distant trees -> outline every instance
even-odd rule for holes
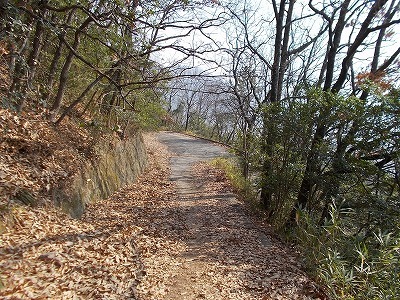
[[[207,137],[229,142],[235,132],[234,127],[232,123],[236,116],[233,111],[229,110],[227,103],[230,96],[227,92],[224,82],[216,77],[209,77],[200,75],[201,70],[197,69],[191,71],[186,73],[185,77],[177,78],[171,81],[169,94],[171,100],[170,107],[170,113],[177,126],[186,131],[192,131]]]

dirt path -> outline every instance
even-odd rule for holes
[[[296,258],[280,243],[270,235],[247,214],[244,206],[227,187],[218,183],[221,179],[217,171],[198,162],[226,155],[226,150],[220,146],[205,141],[174,133],[160,133],[157,138],[172,151],[170,180],[175,183],[178,194],[168,205],[167,217],[157,223],[160,227],[174,225],[170,231],[173,237],[178,239],[177,251],[173,253],[156,255],[145,261],[151,275],[161,277],[153,273],[163,272],[162,283],[158,281],[158,292],[147,294],[146,299],[256,299],[319,299],[314,285],[300,269]],[[152,264],[163,267],[152,270]]]
[[[37,208],[14,206],[13,225],[0,234],[0,299],[99,299],[166,300],[215,299],[219,300],[272,299],[319,299],[315,285],[301,270],[292,249],[288,249],[268,233],[268,226],[260,224],[247,213],[244,205],[236,199],[221,171],[197,162],[225,154],[224,149],[204,141],[176,134],[162,133],[155,136],[151,134],[144,135],[150,163],[145,172],[132,184],[114,193],[110,198],[97,201],[88,206],[84,216],[79,220],[72,219],[50,206]],[[174,154],[171,158],[166,146]]]
[[[168,149],[173,155],[171,159],[171,171],[170,180],[175,183],[179,197],[180,205],[184,210],[184,229],[181,233],[182,238],[186,241],[188,247],[179,259],[180,261],[180,267],[175,274],[164,299],[196,299],[207,298],[206,295],[221,296],[219,290],[207,282],[207,278],[213,275],[209,270],[207,261],[207,257],[210,250],[209,246],[213,243],[218,235],[214,227],[211,223],[214,212],[210,210],[210,204],[209,200],[215,200],[216,197],[211,197],[204,192],[204,182],[197,181],[193,173],[193,166],[197,163],[219,157],[227,156],[226,150],[220,146],[215,145],[206,141],[174,133],[160,133],[158,138],[160,142],[167,145]],[[225,202],[234,204],[235,200],[233,194],[222,193],[217,196],[227,201]]]

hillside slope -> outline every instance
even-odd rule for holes
[[[85,129],[69,121],[65,122],[57,127],[47,120],[47,111],[42,109],[18,114],[10,110],[0,109],[0,211],[4,214],[10,202],[15,201],[35,206],[49,203],[52,188],[69,179],[83,166],[84,162],[93,157],[93,146],[95,141],[92,135]]]

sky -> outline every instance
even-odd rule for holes
[[[196,30],[184,37],[173,39],[172,37],[179,35],[189,30],[172,27],[162,30],[161,37],[171,37],[159,45],[168,45],[172,42],[187,49],[207,50],[216,49],[218,46],[224,48],[229,48],[229,43],[234,43],[240,40],[235,37],[241,29],[235,23],[232,19],[227,19],[224,23],[200,31]],[[272,49],[274,34],[274,20],[271,5],[268,1],[254,0],[243,1],[238,4],[241,14],[245,6],[248,12],[246,20],[249,22],[250,26],[249,38],[261,51],[264,55],[272,60]],[[191,66],[195,67],[199,70],[209,70],[211,74],[218,76],[228,74],[224,69],[217,66],[224,66],[229,67],[229,57],[224,51],[216,50],[202,55],[203,59],[196,57],[190,57],[182,63],[186,66]],[[200,9],[183,11],[179,13],[179,17],[188,21],[185,25],[196,25],[205,20],[221,15],[226,16],[222,7],[218,5],[212,5],[208,7]],[[307,21],[296,21],[296,34],[303,38],[297,40],[292,38],[293,48],[302,43],[310,37],[306,36],[315,36],[321,27],[322,22],[320,17],[315,17]],[[158,62],[166,66],[172,64],[185,56],[180,52],[170,48],[156,53],[152,58]],[[362,53],[357,53],[354,60],[355,64],[356,72],[360,72],[368,68],[368,64],[371,59],[373,52],[371,48],[366,47]],[[391,40],[383,50],[381,56],[381,63],[385,58],[396,50],[400,39],[399,32],[395,32]],[[311,13],[310,8],[306,5],[308,1],[300,0],[296,2],[294,14],[295,18],[301,18]],[[347,43],[348,37],[357,33],[359,25],[355,24],[355,27],[351,26],[346,27],[342,42],[343,44]],[[325,50],[327,41],[322,40],[319,46],[322,54]],[[313,66],[318,69],[318,65],[322,63],[322,58],[316,60]],[[343,52],[339,55],[344,55],[347,48],[343,46]],[[315,5],[318,7],[318,2],[314,1]]]

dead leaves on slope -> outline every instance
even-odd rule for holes
[[[28,191],[42,202],[53,186],[61,181],[66,180],[80,168],[85,158],[89,157],[92,141],[87,132],[81,128],[68,121],[57,127],[53,126],[47,119],[48,110],[40,109],[19,114],[13,111],[5,109],[0,109],[0,207],[4,207],[19,191],[24,190]]]
[[[106,200],[97,202],[90,206],[81,220],[74,220],[52,208],[35,208],[12,206],[16,220],[13,227],[0,235],[0,278],[5,287],[0,290],[0,298],[5,299],[136,299],[136,286],[145,273],[142,258],[159,248],[175,248],[174,244],[166,246],[168,242],[151,234],[157,232],[157,228],[152,228],[148,221],[140,219],[148,213],[147,209],[157,205],[156,199],[174,193],[164,189],[166,184],[166,167],[161,167],[155,163],[149,167],[145,175],[135,184]]]
[[[168,177],[168,153],[152,137],[146,137],[146,143],[151,150],[148,170],[132,185],[121,190],[108,199],[91,204],[81,220],[73,220],[51,208],[42,209],[13,206],[16,218],[15,226],[0,236],[0,280],[4,286],[0,291],[0,298],[5,299],[178,299],[263,299],[322,299],[314,285],[302,271],[295,257],[262,227],[257,226],[245,212],[240,202],[231,199],[231,194],[220,173],[204,165],[194,181],[203,185],[203,191],[192,199],[180,199]],[[172,284],[179,283],[190,288],[174,290]],[[225,191],[229,195],[221,197],[221,191]],[[179,292],[187,293],[177,298]]]

